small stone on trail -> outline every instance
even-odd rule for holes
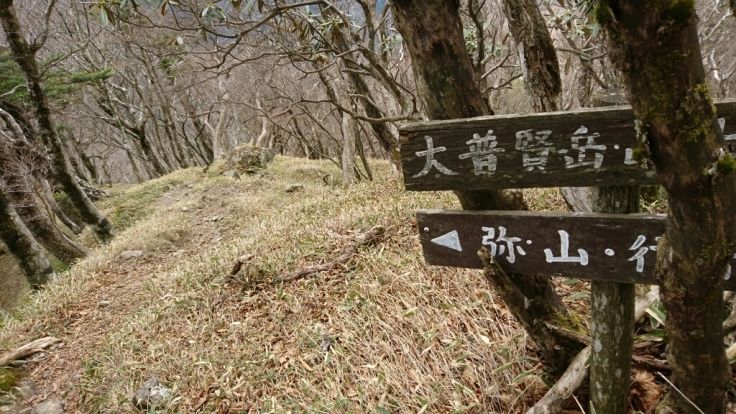
[[[208,222],[218,222],[222,220],[223,218],[223,216],[218,215],[207,218],[204,218],[203,221]]]
[[[157,405],[171,396],[171,389],[168,388],[160,384],[159,380],[155,377],[151,377],[145,382],[132,398],[131,401],[135,407],[141,410],[147,410],[153,406]]]
[[[189,208],[185,206],[183,206],[182,208],[181,206],[181,211],[185,212],[189,211]]]
[[[301,190],[304,188],[303,184],[290,184],[286,189],[285,191],[288,193],[291,193],[296,191]]]
[[[63,403],[61,400],[48,400],[36,405],[30,412],[30,414],[64,414]]]
[[[98,303],[99,306],[104,308],[110,306],[111,302],[106,300],[103,300]]]
[[[125,259],[130,258],[135,258],[142,257],[143,255],[143,251],[139,250],[125,250],[120,253],[120,257]]]
[[[232,169],[225,171],[221,174],[225,177],[231,178],[233,179],[240,180],[240,176],[237,171],[238,170]]]

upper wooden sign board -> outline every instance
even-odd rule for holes
[[[634,149],[638,144],[635,118],[630,106],[525,115],[509,115],[407,124],[401,127],[401,155],[405,186],[408,191],[500,189],[572,186],[624,186],[657,184],[656,173],[653,169],[642,168],[634,158]],[[719,122],[732,152],[736,150],[736,100],[716,102]]]
[[[502,268],[510,273],[554,275],[629,283],[656,284],[653,274],[658,239],[665,233],[665,216],[638,214],[570,213],[536,212],[419,210],[417,214],[418,228],[426,262],[433,265],[482,269],[483,265],[476,252],[484,245],[498,261]],[[731,278],[730,266],[724,277],[726,290],[736,290],[736,277]],[[736,267],[736,255],[730,262]]]

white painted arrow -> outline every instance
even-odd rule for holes
[[[431,242],[441,246],[447,247],[458,251],[462,252],[462,248],[457,231],[455,230],[438,237],[431,239]]]

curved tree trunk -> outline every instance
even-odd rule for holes
[[[40,247],[18,216],[6,195],[4,189],[0,185],[0,237],[5,243],[11,254],[15,257],[18,264],[32,288],[36,289],[49,282],[53,281],[56,277],[55,273]]]
[[[94,228],[96,234],[106,243],[114,237],[114,230],[109,222],[89,199],[77,182],[73,174],[69,160],[56,129],[42,84],[42,80],[35,57],[35,51],[28,43],[22,33],[21,27],[16,15],[12,0],[0,0],[0,20],[6,35],[6,39],[13,53],[13,58],[21,68],[26,79],[29,95],[32,102],[41,137],[51,154],[53,162],[54,172],[59,182],[79,212],[82,219]]]
[[[41,191],[41,195],[46,204],[49,206],[53,214],[68,228],[75,234],[80,234],[83,229],[63,212],[55,199],[49,182],[44,177],[35,177],[40,183],[42,187]]]
[[[600,3],[596,10],[596,18],[608,32],[611,58],[622,73],[628,96],[635,113],[644,126],[638,151],[656,166],[661,185],[667,190],[670,209],[665,234],[657,248],[656,276],[661,286],[661,297],[667,311],[668,361],[672,368],[672,381],[680,392],[670,392],[661,412],[714,414],[722,412],[730,371],[723,344],[722,318],[723,310],[723,277],[728,261],[736,248],[736,178],[733,173],[736,168],[736,161],[729,155],[706,82],[699,45],[694,1],[662,0],[645,2],[607,0]],[[684,398],[683,394],[696,405],[698,410]]]
[[[419,95],[425,104],[426,111],[430,119],[441,119],[464,118],[492,114],[483,98],[464,41],[457,0],[433,0],[429,1],[395,0],[392,4],[397,27],[406,42],[410,52]],[[554,290],[549,278],[533,275],[508,275],[516,286],[529,300],[528,312],[542,324],[546,321],[556,325],[579,326]],[[521,194],[496,190],[480,190],[476,191],[455,191],[464,209],[469,210],[514,210],[524,208]],[[558,337],[559,343],[555,346],[544,346],[545,340],[536,341],[545,357],[545,362],[553,371],[561,373],[576,354],[580,347]]]

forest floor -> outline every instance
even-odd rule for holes
[[[528,348],[527,337],[476,270],[426,266],[418,239],[414,210],[426,208],[459,208],[451,193],[405,193],[401,180],[384,162],[373,163],[375,180],[362,182],[348,189],[324,187],[322,178],[330,173],[339,180],[340,170],[330,162],[278,157],[265,173],[233,179],[219,175],[218,168],[184,170],[139,185],[117,186],[99,204],[120,232],[111,244],[94,248],[92,255],[61,274],[58,283],[30,296],[0,320],[0,353],[48,335],[61,339],[61,344],[26,360],[17,370],[37,387],[36,395],[23,403],[26,407],[47,399],[63,399],[67,413],[137,413],[130,399],[145,380],[155,375],[173,393],[157,413],[376,412],[381,413],[522,412],[546,391],[539,364]],[[360,235],[378,224],[387,229],[383,240],[362,248],[347,264],[294,282],[272,285],[268,277],[335,260]],[[558,280],[556,286],[566,302],[582,314],[588,314],[586,283]],[[565,205],[555,189],[527,193],[534,209],[563,210]],[[244,277],[228,277],[236,259],[249,254]],[[90,246],[96,243],[88,232],[81,239]],[[285,192],[288,185],[303,184],[299,191]]]

